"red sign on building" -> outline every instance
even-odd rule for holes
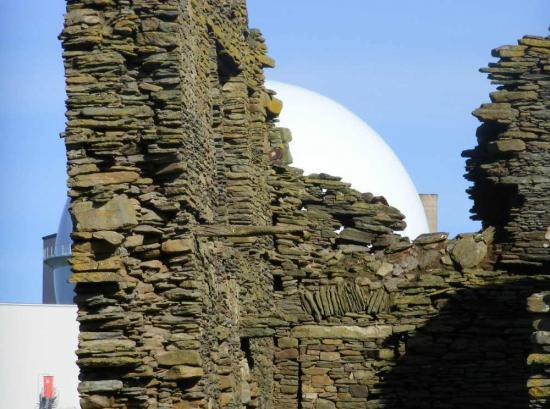
[[[52,399],[54,395],[54,377],[52,376],[43,376],[43,397],[47,399]]]

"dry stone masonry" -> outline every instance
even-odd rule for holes
[[[532,341],[535,346],[533,352],[528,358],[528,363],[534,367],[535,371],[535,375],[529,379],[528,385],[531,402],[533,408],[546,408],[550,403],[550,354],[550,320],[548,316],[550,313],[550,292],[547,291],[534,294],[528,299],[528,310],[534,314],[533,328]]]
[[[550,271],[550,250],[548,242],[550,238],[550,194],[550,102],[550,55],[548,38],[526,36],[519,41],[518,45],[502,47],[493,51],[493,55],[501,60],[480,71],[489,73],[489,78],[500,87],[491,94],[491,103],[484,104],[473,114],[483,122],[477,133],[479,145],[473,150],[464,152],[465,156],[470,158],[467,163],[467,178],[475,183],[469,193],[474,201],[473,214],[487,226],[495,226],[498,242],[497,250],[499,263],[503,265],[535,268]]]
[[[263,68],[274,67],[260,31],[248,28],[245,0],[68,0],[63,40],[67,93],[67,128],[63,135],[66,144],[72,217],[74,222],[72,264],[80,329],[78,357],[82,409],[231,409],[480,408],[544,408],[550,395],[548,319],[548,209],[548,62],[550,39],[525,37],[518,47],[498,49],[503,60],[490,71],[504,86],[492,96],[496,102],[475,112],[484,122],[479,133],[480,145],[472,153],[468,166],[477,215],[484,221],[484,231],[449,239],[445,233],[425,234],[411,241],[397,233],[405,228],[404,216],[382,197],[356,191],[339,178],[324,174],[308,175],[290,165],[290,131],[276,126],[282,103],[264,84]]]

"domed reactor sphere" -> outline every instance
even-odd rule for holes
[[[280,117],[280,126],[288,128],[292,131],[293,139],[290,145],[295,167],[304,169],[305,173],[326,173],[341,177],[343,181],[351,183],[353,188],[362,192],[368,192],[385,197],[390,205],[400,210],[406,217],[407,228],[404,233],[412,239],[423,233],[430,232],[424,208],[412,180],[401,162],[392,150],[376,132],[360,118],[338,103],[324,96],[300,87],[279,82],[269,81],[267,87],[277,92],[279,98],[283,101],[284,107]]]

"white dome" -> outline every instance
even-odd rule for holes
[[[392,206],[396,207],[406,216],[407,228],[403,234],[415,239],[420,234],[430,232],[424,209],[415,187],[405,168],[391,149],[375,131],[357,116],[338,103],[326,97],[300,87],[278,82],[268,81],[266,87],[275,90],[285,105],[280,116],[280,126],[288,128],[292,131],[293,139],[290,146],[295,166],[303,169],[307,173],[325,173],[342,177],[344,181],[351,183],[356,190],[384,196]]]

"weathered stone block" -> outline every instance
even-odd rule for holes
[[[78,202],[73,205],[71,209],[77,223],[77,227],[82,231],[93,231],[116,230],[135,225],[138,223],[135,207],[131,201],[125,196],[116,196],[104,205],[98,208],[94,208],[92,202]]]
[[[394,267],[393,264],[385,262],[383,262],[379,269],[376,271],[376,275],[381,276],[379,277],[384,277],[386,276],[392,272]]]
[[[298,358],[299,354],[297,349],[293,348],[289,349],[285,349],[280,351],[275,354],[275,358],[278,360],[295,360]]]
[[[171,254],[176,254],[187,253],[191,252],[194,248],[194,244],[192,239],[175,239],[173,240],[169,240],[163,243],[162,244],[161,249],[164,253]]]
[[[93,237],[96,239],[105,241],[113,245],[119,245],[123,242],[124,238],[124,236],[123,235],[116,232],[110,231],[101,231],[93,233]]]
[[[527,361],[528,365],[539,365],[550,366],[550,354],[534,353],[528,356]]]
[[[282,349],[291,348],[297,348],[298,346],[298,339],[294,338],[287,337],[277,338],[277,343],[278,347]]]
[[[419,235],[414,241],[414,244],[419,245],[427,245],[444,241],[448,238],[448,233],[438,232],[436,233],[427,233]]]
[[[544,345],[550,345],[550,331],[536,331],[533,335],[532,340],[534,343]]]
[[[491,104],[484,104],[479,108],[473,112],[474,116],[483,121],[510,122],[517,116],[517,111],[513,109],[509,103],[493,103]]]
[[[164,378],[165,380],[172,381],[185,380],[197,378],[204,376],[204,372],[201,367],[197,367],[189,366],[179,365],[171,368],[165,373]]]
[[[79,393],[86,393],[109,392],[115,392],[120,390],[124,387],[122,381],[118,380],[105,380],[101,381],[85,381],[80,383],[78,387]]]
[[[547,386],[543,387],[535,387],[529,388],[529,395],[533,398],[537,399],[550,398],[550,386]]]
[[[538,36],[524,36],[519,42],[520,44],[534,47],[549,48],[550,48],[550,39]]]
[[[481,241],[476,241],[473,236],[467,236],[458,240],[452,249],[450,253],[452,259],[463,268],[471,268],[477,266],[483,261],[487,254],[487,245]]]
[[[72,187],[79,188],[84,188],[105,185],[135,182],[135,181],[139,179],[139,174],[135,172],[122,171],[120,172],[108,172],[79,175],[75,177],[68,184]]]
[[[179,365],[200,366],[202,365],[202,360],[200,355],[198,351],[190,350],[173,350],[175,351],[170,351],[159,354],[156,357],[158,363],[162,366],[175,366]]]
[[[525,142],[519,139],[504,139],[495,141],[488,144],[488,151],[493,154],[499,154],[508,153],[521,152],[525,150],[526,146]]]
[[[312,386],[316,387],[321,386],[331,385],[334,383],[332,379],[329,376],[325,375],[315,375],[311,377],[311,382]]]
[[[77,360],[77,364],[82,367],[95,368],[118,368],[122,367],[135,366],[141,363],[141,359],[127,356],[108,356],[106,357],[96,357],[82,358]]]
[[[531,91],[514,91],[500,90],[502,91],[497,91],[490,94],[491,98],[493,102],[504,102],[519,101],[523,101],[536,100],[538,96],[537,92]]]
[[[528,298],[527,303],[528,311],[534,313],[545,313],[550,312],[550,292],[543,292],[534,294]]]
[[[492,55],[495,57],[502,57],[500,58],[507,57],[523,57],[525,53],[525,51],[527,47],[523,46],[502,46],[492,50]]]
[[[315,403],[314,409],[336,409],[336,407],[335,403],[329,400],[323,399],[318,399]]]
[[[355,398],[367,398],[369,394],[369,391],[367,386],[363,385],[351,385],[350,388],[350,394]]]
[[[82,409],[104,409],[108,408],[112,406],[112,399],[106,396],[98,395],[92,395],[81,398],[80,403]]]
[[[340,239],[345,241],[357,243],[362,244],[368,244],[372,243],[374,237],[372,233],[365,232],[357,229],[351,228],[345,228],[339,235]]]
[[[128,279],[116,273],[108,272],[88,272],[86,273],[73,273],[70,277],[69,281],[72,283],[111,283],[122,282]]]
[[[337,361],[341,359],[340,353],[336,352],[320,352],[320,360],[325,361]]]

